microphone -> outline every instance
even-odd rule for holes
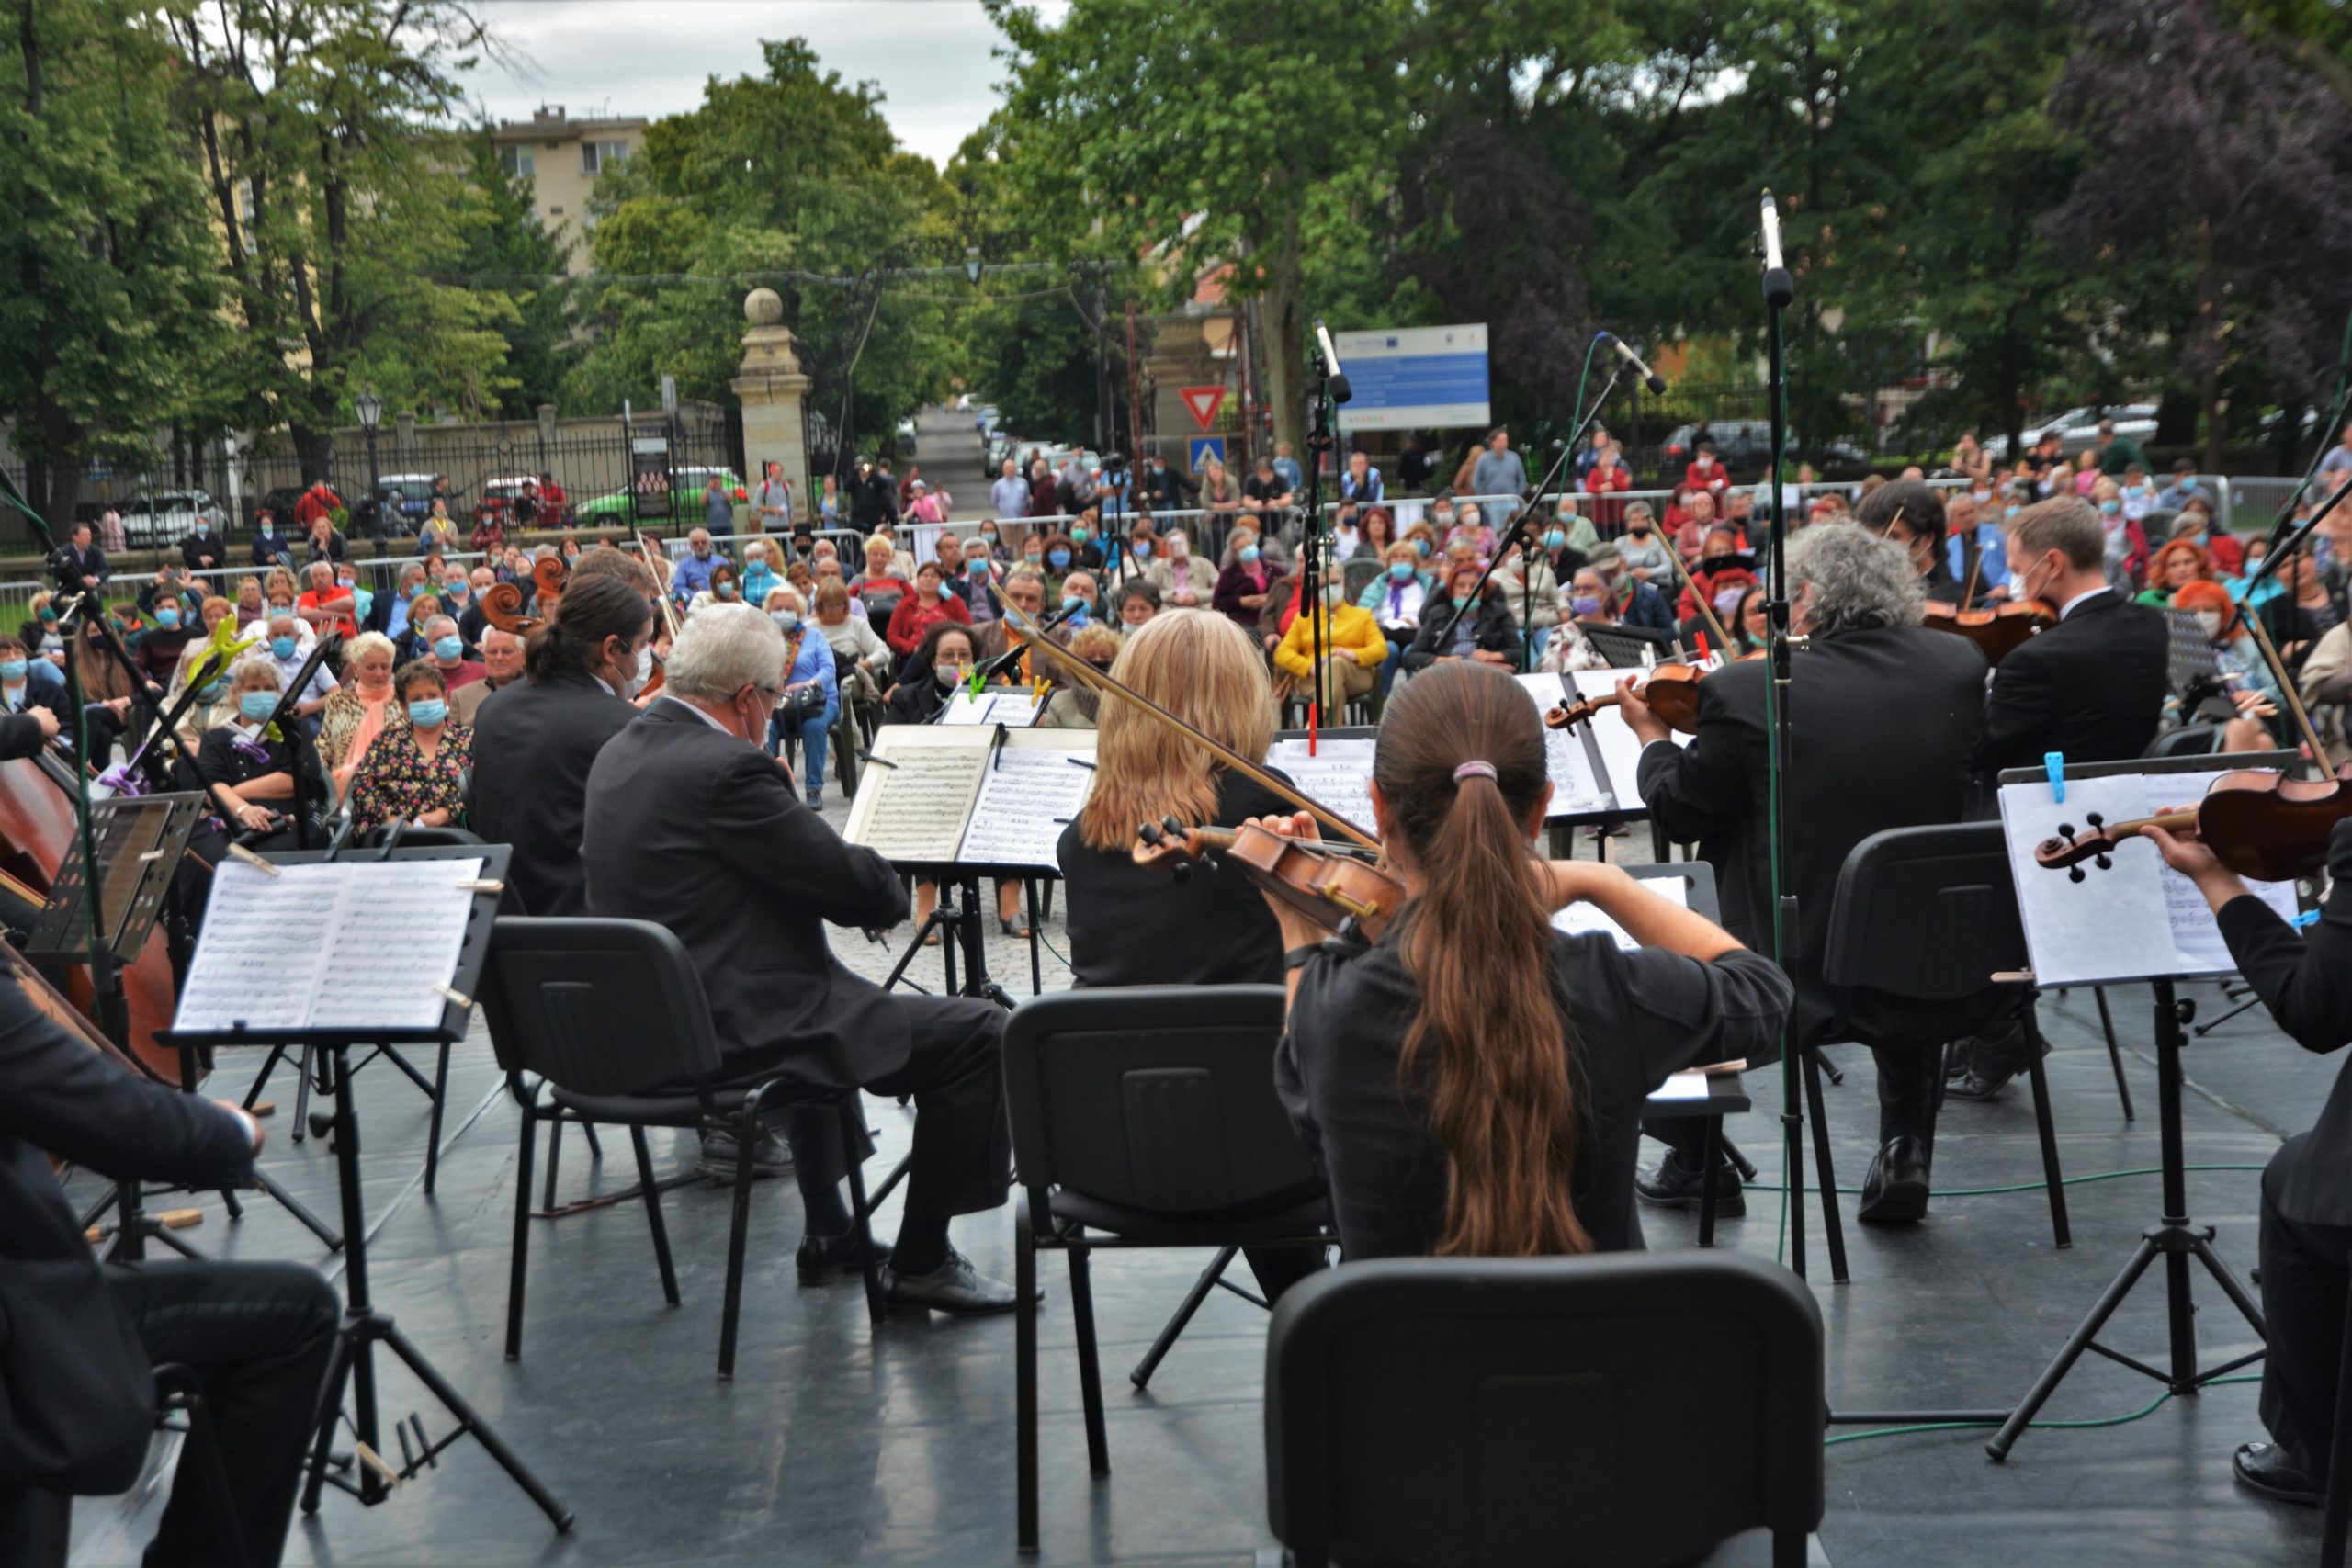
[[[1768,187],[1761,196],[1760,218],[1765,265],[1763,290],[1768,306],[1777,309],[1785,307],[1794,299],[1794,283],[1784,264],[1777,207]]]
[[[1004,653],[978,666],[984,685],[1017,662],[1027,646],[1026,642],[1015,641]],[[1036,622],[1036,628],[1039,636],[1058,626],[1079,613],[1080,605],[1056,610]]]
[[[1617,354],[1636,371],[1652,395],[1663,395],[1668,389],[1665,379],[1654,372],[1635,352],[1621,338],[1612,333],[1603,333],[1604,336]]]
[[[1342,368],[1331,339],[1321,318],[1317,317],[1312,321],[1333,402],[1341,405],[1351,400],[1351,387]]]

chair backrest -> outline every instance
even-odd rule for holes
[[[584,1095],[624,1095],[683,1082],[706,1082],[718,1071],[718,1054],[705,990],[681,942],[663,925],[631,919],[501,916],[493,922],[482,1000],[497,1062],[509,1074],[531,1072],[563,1089]]]
[[[1830,912],[1824,981],[1840,989],[1863,987],[1883,996],[1916,1002],[1948,1003],[1984,996],[1994,972],[2026,969],[2026,947],[2003,827],[1997,821],[1884,830],[1864,839],[1851,850],[1840,872]]]
[[[468,830],[451,828],[424,828],[410,826],[401,832],[397,845],[403,848],[458,847],[484,844],[489,841]],[[390,824],[368,829],[360,839],[362,848],[380,848],[391,830]]]
[[[1823,1331],[1813,1297],[1786,1269],[1733,1253],[1679,1252],[1526,1259],[1387,1259],[1344,1265],[1289,1289],[1277,1303],[1268,1339],[1265,1414],[1268,1506],[1273,1534],[1305,1556],[1419,1568],[1572,1562],[1630,1568],[1694,1561],[1728,1536],[1760,1527],[1800,1538],[1823,1517]]]
[[[2143,751],[2144,758],[2154,759],[2210,754],[2217,751],[2222,735],[2222,727],[2214,724],[2189,724],[2170,729],[2156,737]]]
[[[1321,1180],[1273,1091],[1272,1064],[1284,1020],[1284,989],[1272,986],[1081,988],[1031,998],[1007,1021],[1002,1054],[1016,1168],[1041,1215],[1046,1190],[1057,1186],[1109,1202],[1168,1213],[1202,1214],[1244,1208],[1289,1192],[1312,1193]]]
[[[1358,556],[1347,560],[1342,569],[1343,589],[1350,602],[1353,603],[1361,597],[1373,580],[1385,570],[1385,563],[1375,558]]]

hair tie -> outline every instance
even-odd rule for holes
[[[1482,760],[1474,760],[1462,762],[1453,770],[1453,777],[1457,785],[1466,779],[1472,777],[1483,777],[1491,781],[1498,779],[1498,771],[1492,763]]]

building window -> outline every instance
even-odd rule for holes
[[[628,157],[628,143],[618,141],[583,141],[582,144],[582,172],[585,176],[597,176],[606,168],[620,164]]]
[[[535,152],[531,149],[509,144],[500,148],[500,160],[503,167],[510,176],[535,176]]]
[[[560,217],[564,214],[565,209],[560,205],[549,207],[548,211],[550,217]]]

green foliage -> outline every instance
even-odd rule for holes
[[[493,307],[507,375],[500,378],[497,417],[514,420],[532,417],[538,404],[556,400],[566,355],[565,342],[570,327],[567,292],[560,283],[532,280],[562,278],[571,249],[569,242],[546,232],[534,204],[532,177],[506,174],[486,126],[465,137],[469,164],[455,233],[459,245],[453,260],[433,270],[486,298],[506,300],[506,307]]]

